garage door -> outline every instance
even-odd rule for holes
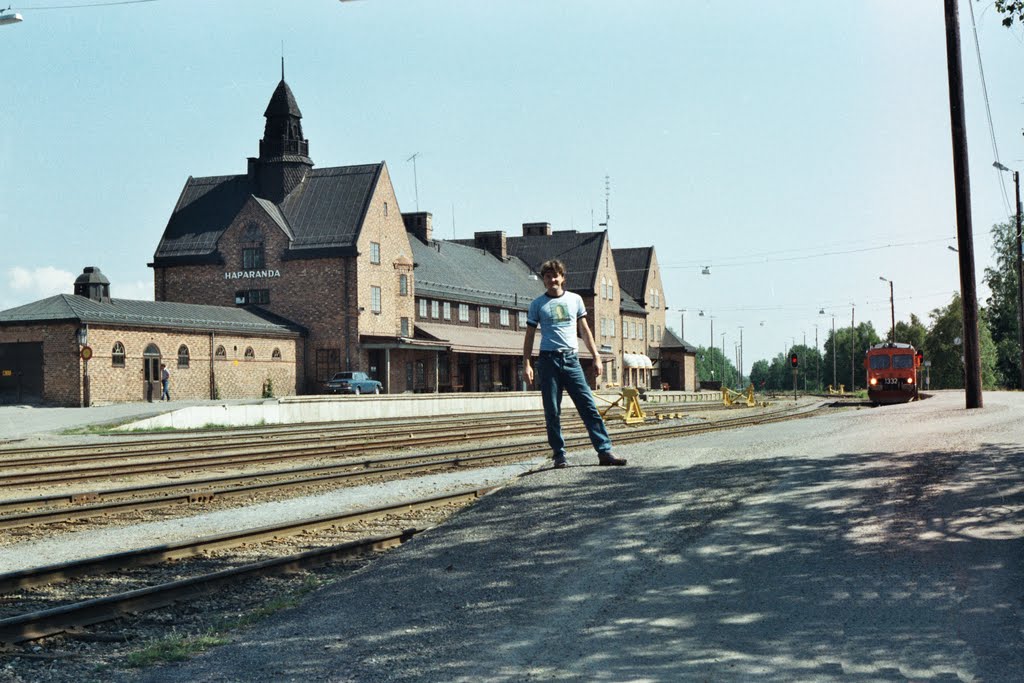
[[[41,342],[21,342],[19,343],[0,343],[0,404],[25,403],[41,402],[43,386],[43,346]]]

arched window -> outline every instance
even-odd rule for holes
[[[215,351],[215,358],[218,360],[226,360],[226,351],[224,345],[218,345]]]
[[[177,362],[179,368],[189,368],[190,355],[188,347],[185,345],[181,345],[178,350],[178,358]]]
[[[112,351],[112,367],[125,367],[125,357],[126,355],[124,345],[120,342],[115,342]]]
[[[276,360],[278,361],[282,360],[282,355],[280,349],[276,348],[274,348],[272,352],[272,360]]]
[[[244,356],[245,360],[255,360],[255,355],[254,351],[252,347],[248,347],[245,349]]]

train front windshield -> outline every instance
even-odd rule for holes
[[[909,354],[893,355],[892,366],[895,369],[912,369],[914,366],[914,356]]]
[[[884,370],[890,368],[890,357],[887,355],[874,355],[870,357],[870,368],[873,370]]]

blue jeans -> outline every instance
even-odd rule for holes
[[[548,441],[554,457],[565,456],[565,443],[562,433],[560,420],[563,391],[567,391],[587,429],[591,442],[599,454],[612,452],[612,445],[605,424],[598,410],[576,353],[572,352],[558,353],[541,351],[537,363],[537,384],[541,392],[546,422]]]

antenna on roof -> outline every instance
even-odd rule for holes
[[[607,228],[609,223],[610,215],[609,207],[610,187],[610,178],[606,173],[605,180],[605,205],[606,211],[605,222],[598,224],[601,226]]]
[[[418,192],[418,182],[416,170],[416,159],[419,154],[418,152],[411,155],[406,161],[413,161],[414,171],[414,183],[416,202],[416,209],[419,213]]]
[[[285,80],[284,63],[284,45],[282,39],[281,44],[281,49],[282,53],[281,58],[281,80],[283,81]]]

